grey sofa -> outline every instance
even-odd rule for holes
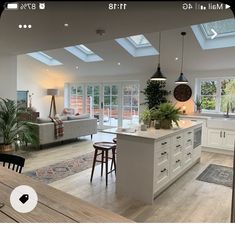
[[[82,136],[91,135],[92,139],[92,135],[97,133],[97,119],[93,118],[87,118],[85,119],[67,120],[63,121],[64,125],[64,134],[63,136],[56,139],[54,133],[54,124],[53,122],[43,123],[31,123],[35,129],[36,133],[38,137],[38,144],[41,149],[42,145],[49,144],[61,141],[69,140],[70,139],[74,139]]]

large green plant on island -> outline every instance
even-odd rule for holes
[[[148,79],[146,88],[142,91],[140,92],[143,93],[145,96],[145,102],[141,104],[144,104],[148,106],[148,109],[157,108],[162,103],[166,103],[167,101],[167,97],[170,93],[169,91],[165,90],[166,83],[163,81],[153,81],[149,80]]]
[[[152,117],[155,121],[156,120],[160,121],[160,124],[161,128],[166,129],[170,129],[172,126],[172,120],[178,127],[179,116],[181,113],[180,108],[174,107],[176,106],[171,103],[167,102],[168,103],[163,103],[159,105],[158,109],[152,110]]]
[[[29,143],[33,145],[37,145],[37,137],[33,128],[28,122],[19,119],[24,114],[31,114],[31,112],[26,109],[21,107],[13,100],[0,98],[0,139],[4,142],[0,144],[0,151],[11,151],[13,147],[17,150],[18,146],[25,145]]]

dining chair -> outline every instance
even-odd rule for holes
[[[25,163],[25,159],[22,157],[14,155],[8,154],[1,154],[0,152],[0,163],[4,164],[3,165],[3,167],[7,167],[8,169],[12,169],[12,170],[17,172],[20,173],[22,172],[22,168],[23,168]]]

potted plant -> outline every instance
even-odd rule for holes
[[[17,105],[16,101],[8,99],[4,99],[0,98],[0,142],[1,140],[0,147],[0,151],[3,152],[8,152],[12,151],[22,145],[26,145],[29,143],[33,145],[36,145],[37,138],[32,127],[28,122],[19,119],[22,114],[30,114],[26,109]]]
[[[199,97],[197,94],[196,99],[194,102],[196,106],[197,112],[201,113],[202,107],[202,102]]]
[[[141,114],[140,119],[142,122],[143,120],[144,126],[145,124],[148,128],[149,127],[151,119],[151,110],[149,108],[145,108]]]
[[[160,127],[164,129],[170,129],[172,126],[172,120],[178,127],[179,116],[181,113],[180,108],[176,108],[175,105],[172,104],[168,102],[169,103],[163,103],[159,105],[158,109],[156,109],[152,115],[153,116],[155,120],[159,120],[160,122]]]

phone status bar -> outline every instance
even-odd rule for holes
[[[225,10],[230,8],[230,5],[221,3],[216,3],[208,2],[203,3],[199,2],[201,3],[196,2],[192,3],[188,3],[184,2],[186,3],[182,3],[182,9],[185,10],[203,10],[201,11],[208,10]]]
[[[6,3],[5,8],[5,9],[10,10],[35,10],[39,9],[42,10],[46,9],[46,3],[44,2],[40,3],[30,2],[23,2],[21,3]]]

